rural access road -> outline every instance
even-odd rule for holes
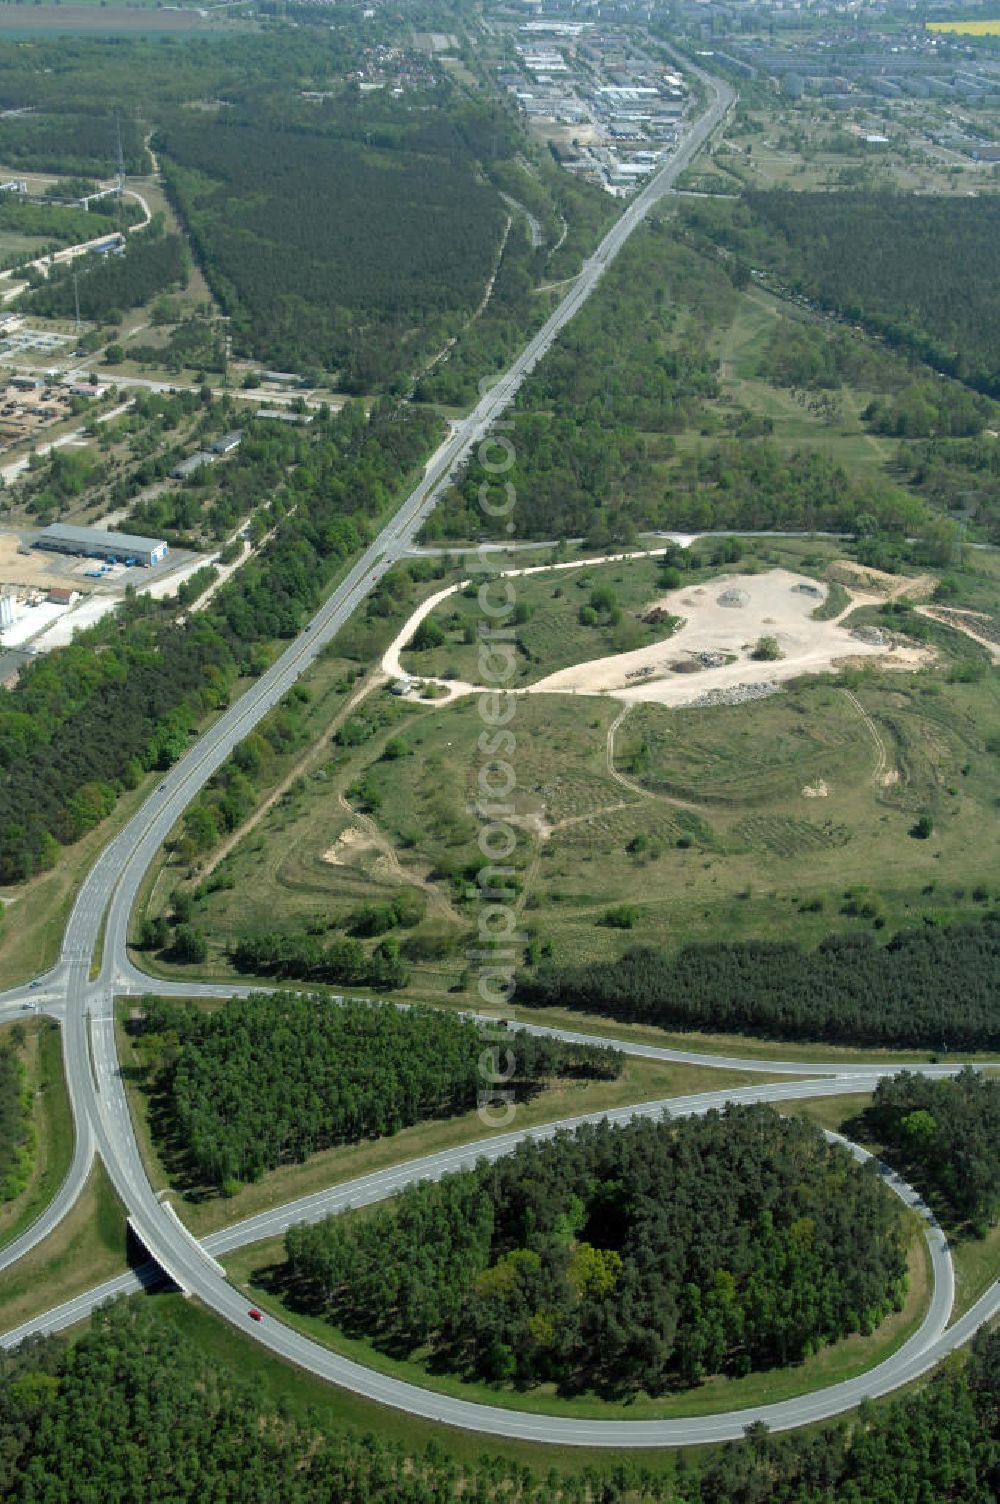
[[[160,1269],[181,1288],[278,1356],[376,1399],[443,1422],[506,1435],[564,1443],[616,1445],[672,1445],[671,1433],[636,1432],[635,1425],[669,1426],[670,1422],[580,1422],[471,1405],[396,1382],[345,1360],[277,1322],[250,1323],[244,1297],[227,1282],[209,1247],[198,1243],[152,1189],[136,1143],[117,1054],[113,1012],[115,993],[134,991],[135,972],[126,953],[129,917],[145,874],[182,811],[241,740],[276,705],[371,592],[383,571],[404,555],[447,484],[495,419],[511,404],[522,383],[595,288],[628,239],[723,118],[735,97],[727,85],[701,75],[713,99],[670,161],[628,207],[585,264],[579,278],[544,325],[437,452],[407,499],[297,638],[248,691],[209,728],[102,853],[81,886],[69,918],[58,963],[34,988],[14,989],[0,997],[0,1016],[28,1001],[59,1018],[62,1029],[65,1076],[78,1138],[72,1168],[52,1207],[5,1253],[8,1262],[35,1246],[81,1192],[95,1152],[100,1155],[136,1235]],[[750,1417],[747,1411],[683,1422],[684,1443],[739,1435]],[[797,1425],[844,1409],[843,1399],[825,1391],[790,1403],[781,1424]],[[889,1388],[914,1374],[897,1363]],[[90,967],[103,933],[103,944],[96,978]],[[914,1361],[929,1367],[932,1343]],[[860,1071],[836,1074],[848,1082],[863,1079]],[[142,990],[174,991],[144,979]],[[947,1289],[944,1268],[934,1289]],[[994,1308],[1000,1307],[1000,1290],[994,1289]]]

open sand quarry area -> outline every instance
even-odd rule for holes
[[[897,644],[889,635],[874,631],[858,637],[843,622],[855,602],[834,620],[814,620],[812,614],[827,596],[826,585],[782,569],[761,574],[725,575],[693,587],[682,587],[651,603],[650,609],[660,609],[680,618],[682,623],[669,640],[561,670],[531,685],[530,693],[609,694],[624,701],[692,706],[711,696],[705,703],[724,703],[720,692],[752,686],[761,689],[804,674],[824,672],[848,660],[879,656],[885,666],[915,667],[929,658],[926,650]],[[761,638],[774,638],[780,658],[758,662],[752,655]]]
[[[665,640],[558,669],[515,691],[519,693],[611,696],[627,703],[658,703],[677,707],[734,703],[772,693],[783,682],[876,658],[883,667],[913,670],[931,660],[932,650],[912,644],[879,627],[849,627],[847,620],[858,606],[873,604],[872,593],[859,588],[849,589],[850,601],[834,619],[816,620],[814,614],[827,598],[827,584],[779,567],[761,573],[725,574],[652,597],[643,614],[665,613],[680,619],[676,631]],[[383,667],[402,691],[408,678],[400,658],[420,622],[464,585],[460,584],[435,594],[415,611],[384,656]],[[477,692],[483,687],[460,679],[427,677],[413,680],[406,697],[419,698],[433,684],[437,703],[442,705],[461,695]],[[774,639],[778,656],[764,660],[753,657],[761,639]]]

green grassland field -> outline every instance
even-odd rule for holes
[[[679,711],[642,705],[608,736],[623,706],[602,697],[531,696],[519,701],[515,723],[518,898],[526,927],[558,960],[606,957],[638,942],[674,949],[689,941],[783,936],[813,945],[832,931],[879,930],[982,913],[997,901],[996,866],[983,840],[1000,797],[1000,699],[987,651],[956,631],[913,617],[936,657],[916,674],[852,668],[790,686],[769,700],[735,707]],[[334,741],[318,717],[310,767],[227,851],[214,892],[203,891],[203,871],[170,869],[155,884],[148,912],[166,913],[177,884],[197,894],[193,920],[209,941],[209,971],[227,976],[226,945],[246,932],[342,929],[363,904],[388,900],[408,885],[423,892],[427,913],[416,931],[400,934],[412,971],[412,993],[437,1000],[465,997],[465,948],[472,916],[464,889],[479,860],[471,802],[479,760],[476,702],[399,704],[381,690],[355,712],[364,730],[351,746]],[[815,316],[751,287],[734,298],[735,315],[709,334],[719,363],[719,395],[702,403],[703,422],[676,435],[676,460],[663,459],[663,480],[687,450],[714,438],[740,410],[769,420],[780,449],[815,448],[842,464],[849,481],[874,485],[891,481],[895,442],[867,432],[859,416],[872,393],[844,386],[824,407],[757,374],[772,338]],[[640,560],[527,576],[518,581],[517,687],[563,667],[670,634],[670,624],[642,622],[647,607],[663,596],[655,560]],[[475,601],[458,591],[434,612],[445,638],[436,648],[403,656],[416,673],[476,680]],[[743,539],[738,571],[780,566],[821,578],[851,547],[830,538]],[[949,568],[950,604],[1000,621],[1000,563],[995,552],[965,550]],[[703,540],[684,584],[720,573],[719,540]],[[614,591],[621,619],[580,620],[595,586]],[[389,641],[356,623],[345,631],[368,667]],[[573,557],[551,551],[509,557],[516,565]],[[922,814],[934,822],[929,840],[909,835]],[[897,630],[875,605],[858,618]],[[866,366],[881,382],[887,356],[876,354]],[[611,908],[628,911],[625,929],[607,921]],[[389,742],[402,742],[403,755],[382,757]],[[457,570],[422,593],[462,576]],[[913,379],[899,361],[898,381]]]
[[[883,931],[988,912],[999,896],[993,855],[985,839],[1000,795],[1000,696],[984,650],[954,631],[926,622],[934,661],[913,674],[867,666],[795,681],[769,699],[736,706],[674,709],[646,703],[628,710],[611,697],[520,696],[513,722],[517,888],[525,928],[560,961],[608,957],[637,942],[672,950],[692,940],[792,937],[809,946],[833,931]],[[320,763],[268,811],[224,859],[225,885],[206,893],[194,873],[195,921],[209,935],[211,969],[226,974],[226,943],[254,929],[301,933],[346,927],[362,904],[386,901],[409,885],[424,893],[425,917],[404,943],[413,958],[413,992],[437,999],[464,986],[464,951],[474,913],[466,899],[469,875],[479,864],[474,804],[481,725],[474,696],[443,706],[393,701],[382,688],[351,713],[363,729],[353,746],[319,743]],[[765,562],[803,560],[823,572],[804,540],[768,540]],[[168,910],[169,876],[155,887],[150,912]],[[990,579],[969,576],[970,596],[996,594]],[[928,840],[911,834],[923,814],[933,822]],[[610,565],[589,571],[598,580],[623,568]],[[655,566],[644,560],[634,567],[638,581]],[[573,641],[569,628],[558,642],[563,656]],[[886,623],[878,607],[859,615]]]

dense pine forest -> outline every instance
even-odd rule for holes
[[[8,168],[55,172],[68,175],[91,174],[106,177],[112,172],[117,150],[116,123],[108,110],[104,109],[98,114],[87,112],[74,113],[71,104],[53,116],[28,113],[18,116],[6,116],[0,123],[0,158]],[[144,145],[141,127],[137,121],[124,118],[118,121],[125,169],[130,175],[146,175],[152,164]],[[0,82],[6,105],[9,94]],[[28,102],[37,106],[38,100],[35,93]]]
[[[442,1445],[410,1450],[371,1431],[361,1436],[345,1425],[335,1389],[314,1409],[287,1401],[281,1389],[256,1387],[240,1367],[242,1352],[209,1358],[186,1330],[141,1299],[105,1308],[72,1346],[49,1337],[0,1356],[0,1499],[17,1504],[235,1504],[369,1504],[454,1504],[474,1498],[482,1504],[720,1504],[878,1504],[994,1504],[1000,1485],[1000,1333],[980,1333],[966,1362],[946,1366],[923,1388],[833,1425],[774,1438],[755,1426],[743,1442],[679,1457],[673,1467],[653,1463],[641,1453],[622,1460],[609,1457],[573,1471],[539,1452],[537,1464],[484,1451],[478,1459],[459,1461]]]
[[[77,294],[81,317],[96,322],[116,322],[123,310],[139,307],[160,294],[183,288],[187,282],[189,259],[184,242],[179,235],[162,233],[162,225],[154,220],[148,227],[130,236],[122,253],[114,252],[106,256],[96,255],[51,270],[47,276],[37,275],[37,285],[24,296],[23,302],[33,314],[54,318],[74,317]],[[101,233],[100,222],[90,227],[92,235]]]
[[[546,964],[520,980],[519,1001],[537,1007],[566,1007],[667,1028],[754,1034],[779,1039],[952,1051],[1000,1049],[1000,929],[988,922],[900,932],[884,946],[865,936],[831,936],[810,953],[793,944],[761,941],[691,945],[672,957],[651,947],[633,948],[617,960],[577,967]]]
[[[934,1080],[922,1074],[907,1072],[879,1082],[870,1108],[863,1114],[863,1128],[880,1143],[885,1144],[894,1164],[918,1186],[950,1224],[966,1225],[980,1237],[1000,1215],[1000,1162],[996,1153],[1000,1140],[1000,1081],[968,1068],[952,1079]]]
[[[184,103],[219,98],[241,103],[264,92],[298,91],[311,76],[349,67],[363,46],[375,42],[379,29],[344,17],[334,30],[327,17],[320,28],[284,28],[263,33],[140,36],[34,35],[30,44],[6,45],[0,55],[0,104],[7,113],[0,121],[0,159],[14,169],[109,178],[115,170],[119,131],[127,175],[146,175],[153,165],[143,141],[150,124]]]
[[[389,935],[370,952],[354,936],[341,936],[329,941],[315,935],[256,932],[232,941],[227,956],[237,972],[279,980],[300,980],[314,984],[350,985],[394,990],[407,986],[411,974],[402,959],[397,937]]]
[[[1000,312],[994,292],[1000,273],[1000,202],[988,195],[963,198],[866,192],[810,193],[777,189],[749,191],[738,205],[702,203],[684,210],[688,223],[757,268],[767,267],[808,297],[854,322],[863,322],[892,345],[993,396],[1000,396]]]
[[[0,882],[17,882],[53,865],[61,845],[70,844],[110,813],[123,789],[136,787],[148,770],[167,768],[186,750],[192,730],[205,713],[225,706],[237,676],[263,672],[281,640],[294,636],[317,606],[336,567],[366,543],[372,525],[428,452],[440,425],[434,416],[415,407],[375,406],[367,420],[361,409],[349,404],[336,414],[321,414],[307,432],[270,426],[234,471],[251,495],[267,494],[270,520],[279,525],[273,540],[214,596],[209,610],[178,624],[171,609],[141,596],[78,637],[72,646],[34,659],[13,690],[0,690]]]
[[[346,391],[402,390],[476,311],[496,266],[508,212],[497,190],[511,182],[542,211],[550,247],[565,230],[567,252],[573,257],[612,208],[603,194],[551,170],[546,189],[514,165],[526,142],[515,115],[506,105],[457,84],[436,64],[422,58],[403,98],[362,92],[349,74],[379,43],[399,44],[395,15],[324,12],[301,13],[296,27],[192,37],[37,40],[0,58],[0,106],[27,113],[0,119],[0,157],[13,168],[108,177],[115,170],[116,130],[120,128],[127,173],[146,174],[153,165],[146,139],[154,146],[166,185],[218,301],[232,320],[235,349],[273,367],[336,372]],[[529,296],[545,253],[533,251],[520,215],[512,225],[496,286],[497,306],[473,332],[474,353],[462,348],[421,395],[471,394],[484,367],[500,369],[545,305]],[[111,307],[133,306],[121,297]]]
[[[312,1153],[335,1144],[394,1133],[425,1118],[454,1116],[476,1107],[483,1085],[481,1058],[497,1041],[475,1023],[437,1010],[381,1007],[347,1001],[339,1005],[320,995],[279,993],[237,999],[213,1013],[156,999],[147,1006],[142,1029],[143,1055],[150,1064],[151,1087],[164,1101],[161,1124],[197,1178],[220,1186],[231,1179],[251,1182],[282,1163],[302,1162]],[[508,1085],[523,1100],[553,1076],[611,1079],[620,1074],[621,1057],[611,1048],[567,1045],[552,1039],[518,1036],[515,1077]]]
[[[591,1124],[542,1144],[529,1141],[493,1165],[409,1188],[393,1206],[361,1221],[339,1218],[291,1229],[286,1237],[290,1276],[298,1295],[347,1330],[399,1355],[429,1346],[435,1366],[496,1382],[556,1382],[564,1391],[591,1390],[614,1396],[687,1387],[715,1373],[736,1373],[796,1361],[852,1330],[870,1332],[903,1300],[906,1280],[901,1212],[872,1169],[859,1167],[844,1149],[829,1145],[814,1124],[780,1117],[768,1108],[733,1108],[678,1122],[639,1120],[621,1128]]]
[[[325,110],[321,121],[267,117],[258,104],[245,114],[230,111],[211,121],[173,121],[159,134],[158,146],[168,189],[184,219],[209,282],[230,318],[238,349],[281,369],[338,369],[345,389],[363,391],[399,379],[409,357],[430,355],[475,307],[493,269],[505,220],[504,204],[474,171],[478,154],[496,148],[510,155],[509,128],[502,116],[488,122],[448,97],[443,85],[415,111],[411,103],[393,113],[351,103]]]

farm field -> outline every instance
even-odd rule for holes
[[[926,23],[928,31],[961,35],[986,36],[1000,36],[1000,19],[971,20],[931,21]]]
[[[216,34],[220,31],[237,29],[240,24],[225,17],[215,19],[194,8],[171,11],[156,5],[155,0],[131,0],[126,4],[110,0],[78,0],[74,5],[39,5],[31,7],[11,7],[0,10],[0,31],[13,37],[41,33],[50,35],[75,34],[126,33],[130,35],[171,34],[198,32]]]

